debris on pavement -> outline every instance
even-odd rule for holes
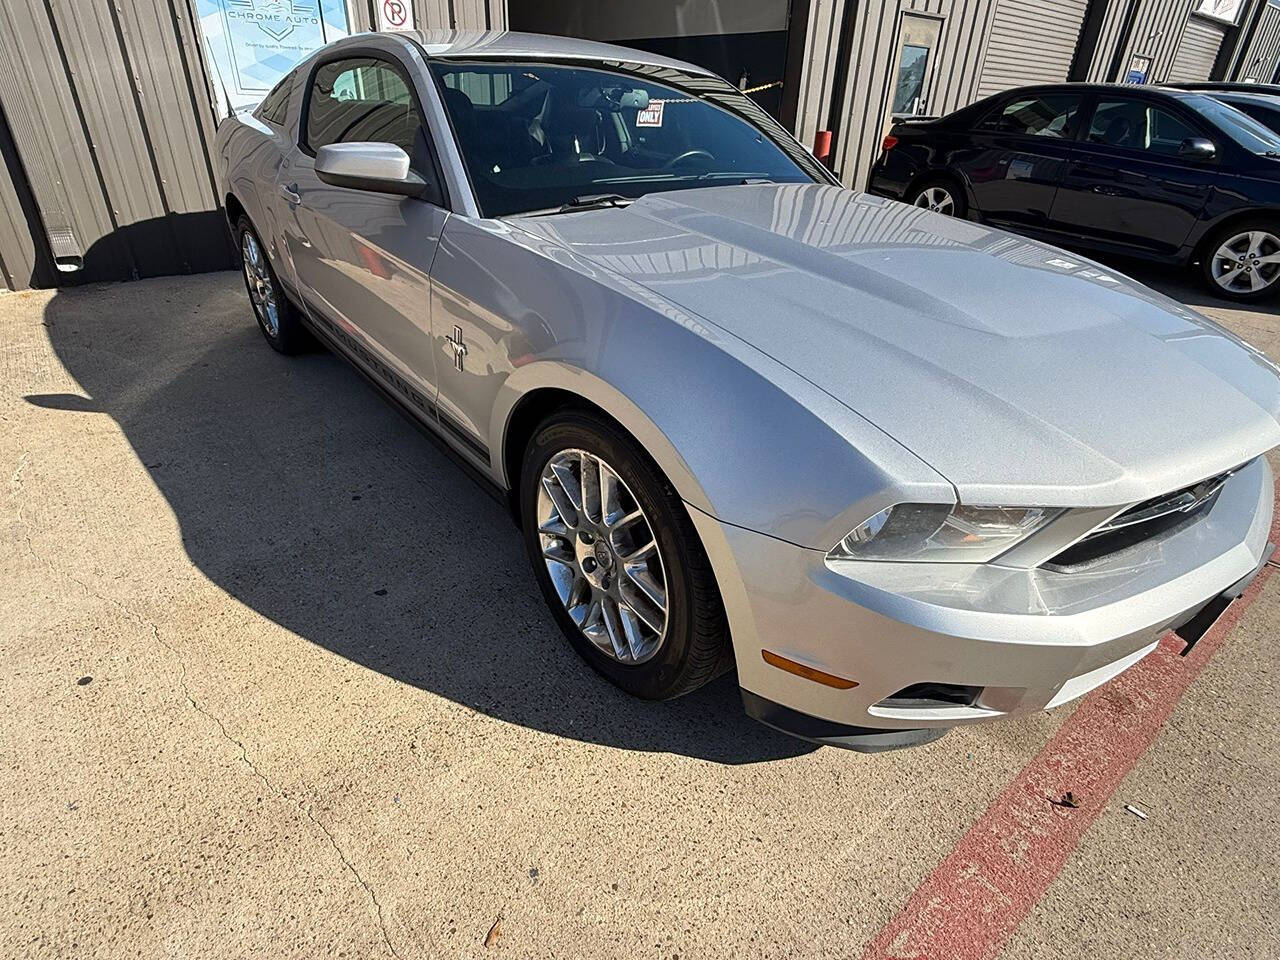
[[[502,917],[500,914],[490,928],[484,939],[484,947],[493,947],[501,936],[501,927]]]
[[[1135,806],[1128,804],[1125,805],[1125,810],[1144,821],[1148,819],[1148,814]]]
[[[1072,809],[1076,809],[1079,805],[1071,791],[1066,791],[1060,799],[1049,798],[1049,802],[1055,806]]]

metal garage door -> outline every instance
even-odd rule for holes
[[[1272,82],[1280,59],[1280,4],[1272,0],[1267,6],[1256,29],[1252,43],[1239,62],[1239,79],[1260,82]]]
[[[1021,85],[1064,81],[1067,77],[1086,12],[1087,0],[999,0],[993,19],[978,91],[980,97]]]
[[[1225,34],[1225,26],[1191,16],[1186,25],[1168,75],[1168,80],[1175,82],[1194,82],[1208,80]]]

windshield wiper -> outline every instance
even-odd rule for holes
[[[748,172],[714,171],[697,175],[694,179],[700,180],[723,179],[735,180],[742,185],[776,183],[774,179],[766,173],[758,172]]]
[[[595,209],[616,208],[624,207],[633,202],[635,198],[627,197],[617,194],[594,194],[578,196],[559,206],[542,209],[537,209],[515,213],[508,215],[515,217],[537,217]]]
[[[578,196],[560,206],[557,212],[565,212],[605,207],[622,207],[631,203],[633,199],[617,194],[595,194]]]

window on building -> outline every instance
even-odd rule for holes
[[[332,143],[366,141],[390,143],[401,147],[410,156],[414,170],[421,172],[426,168],[427,155],[426,134],[415,97],[404,74],[389,62],[371,58],[354,58],[328,63],[317,69],[313,78],[306,119],[306,145],[313,151]]]
[[[1075,118],[1083,101],[1079,95],[1067,94],[1050,94],[1043,96],[1020,98],[1006,104],[994,112],[979,125],[979,129],[994,132],[1065,139],[1071,137]]]
[[[1171,112],[1140,100],[1100,100],[1095,109],[1088,135],[1089,142],[1114,147],[1139,150],[1165,156],[1176,156],[1184,140],[1201,134]]]
[[[264,99],[257,112],[258,118],[268,123],[279,126],[285,122],[293,80],[292,75],[287,75]]]

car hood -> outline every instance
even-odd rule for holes
[[[954,484],[965,502],[1095,506],[1127,503],[1162,493],[1234,467],[1280,443],[1280,374],[1262,354],[1192,310],[1079,256],[981,225],[833,187],[806,184],[731,186],[651,194],[625,207],[518,221],[528,230],[730,332],[804,377],[897,440]]]

